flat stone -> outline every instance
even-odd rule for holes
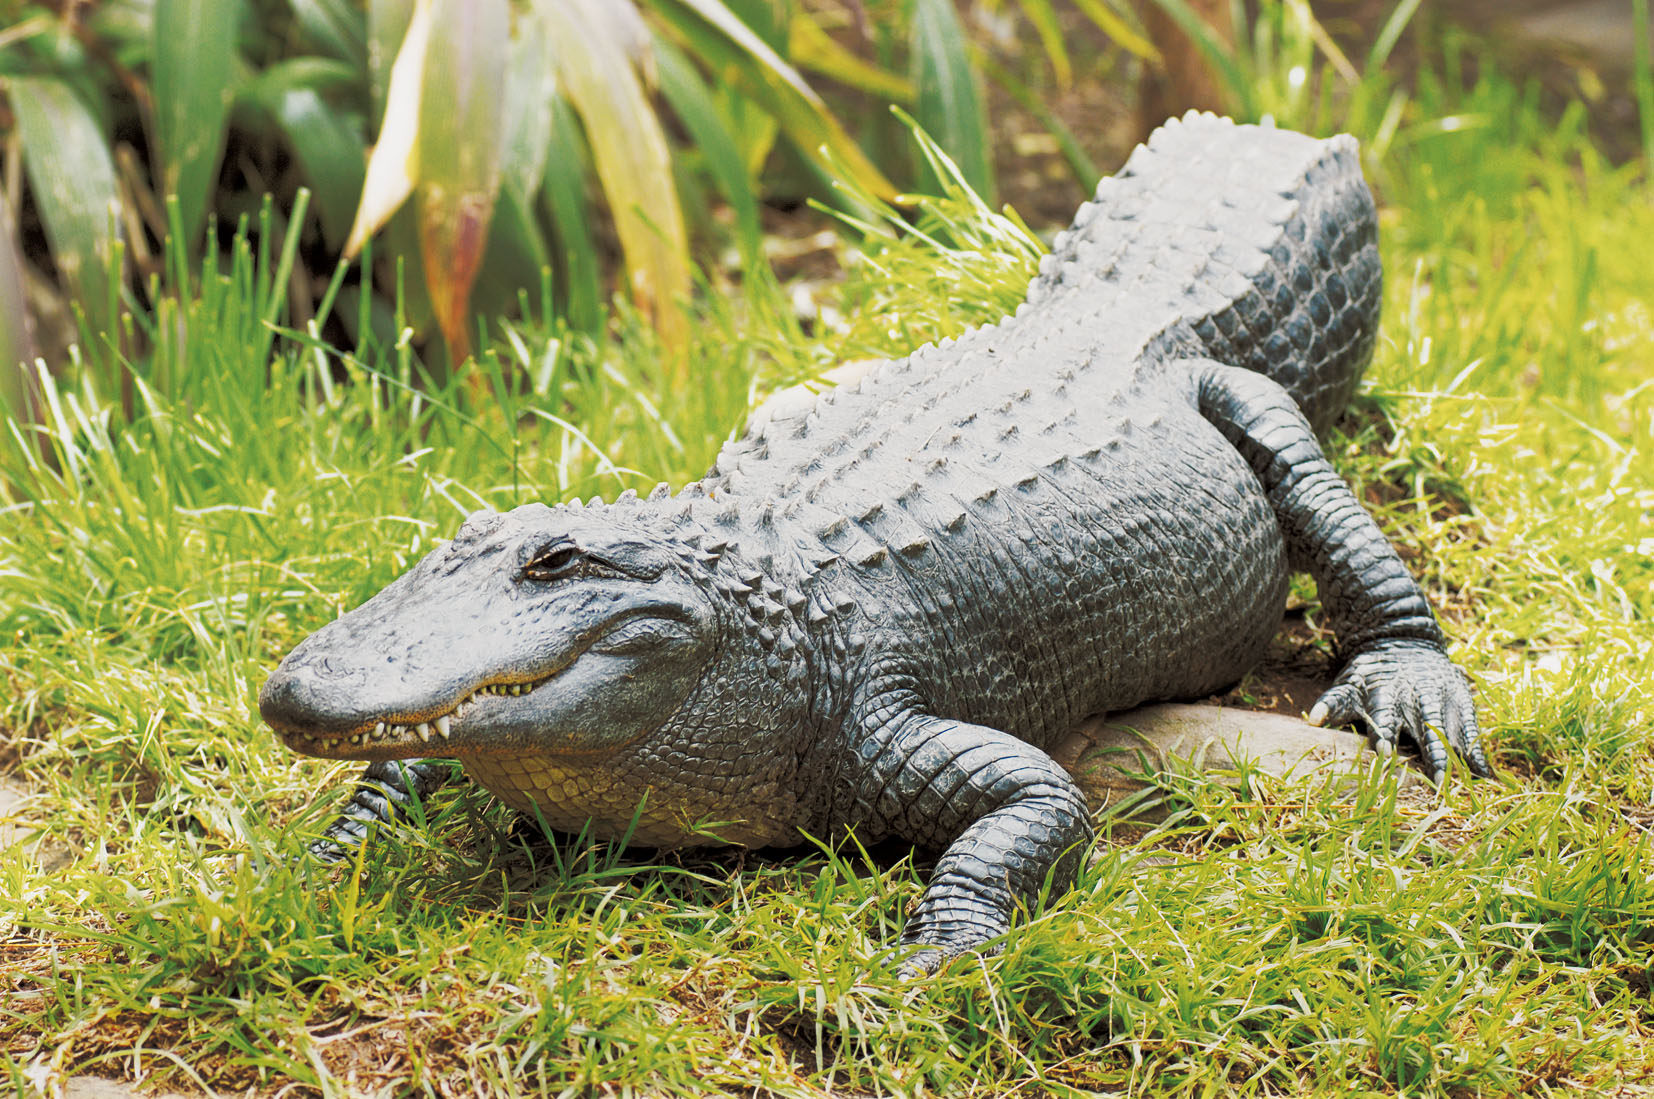
[[[0,851],[16,846],[25,846],[40,872],[49,873],[61,869],[72,861],[73,853],[69,846],[56,838],[43,834],[22,818],[31,794],[26,785],[9,776],[0,776]]]
[[[1378,757],[1363,735],[1345,730],[1321,728],[1282,714],[1208,704],[1153,704],[1118,714],[1090,718],[1051,754],[1085,791],[1094,812],[1113,811],[1149,819],[1160,814],[1152,804],[1133,806],[1161,775],[1192,769],[1213,772],[1235,771],[1247,767],[1277,777],[1350,778],[1366,770]],[[1421,772],[1409,766],[1402,781],[1407,784],[1426,782]]]
[[[24,841],[35,835],[35,831],[16,819],[29,795],[28,789],[18,781],[8,776],[0,776],[0,850]]]
[[[136,1085],[126,1082],[90,1076],[73,1076],[64,1081],[63,1099],[186,1099],[179,1092],[147,1092],[139,1090]]]

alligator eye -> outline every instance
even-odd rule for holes
[[[584,553],[572,543],[565,542],[546,547],[523,567],[523,578],[540,582],[554,580],[567,576],[582,559]]]

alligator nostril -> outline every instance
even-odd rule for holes
[[[312,673],[317,679],[336,680],[362,677],[362,671],[358,665],[353,662],[336,661],[333,657],[324,657],[312,663]]]

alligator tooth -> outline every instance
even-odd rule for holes
[[[374,733],[375,737],[380,737],[384,736],[387,730],[386,722],[379,722],[375,724]]]
[[[432,733],[431,726],[427,723],[419,723],[416,728],[417,733],[423,742],[429,742]]]
[[[451,734],[450,716],[445,715],[437,718],[434,724],[437,731],[443,739],[448,739]]]

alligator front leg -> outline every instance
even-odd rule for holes
[[[874,833],[895,835],[922,848],[944,851],[917,911],[904,930],[902,944],[926,948],[906,958],[898,972],[905,978],[933,973],[951,957],[979,947],[1007,931],[1018,906],[1033,908],[1047,879],[1053,895],[1068,887],[1092,832],[1085,798],[1065,771],[1044,752],[1000,730],[913,713],[899,717],[870,732],[857,747],[858,767],[852,777],[857,818]]]
[[[1417,742],[1435,782],[1444,779],[1450,746],[1465,757],[1475,775],[1492,775],[1483,750],[1467,679],[1445,656],[1445,638],[1426,599],[1375,522],[1326,460],[1305,417],[1285,389],[1263,375],[1214,363],[1196,363],[1200,413],[1222,431],[1256,473],[1278,518],[1292,564],[1311,573],[1333,628],[1343,666],[1334,685],[1316,704],[1308,717],[1316,724],[1365,723],[1381,751],[1392,750],[1403,730]]]
[[[389,822],[416,800],[423,800],[445,783],[453,770],[449,760],[413,758],[372,762],[366,767],[346,808],[310,847],[311,855],[324,863],[338,862],[364,841],[371,825]]]

